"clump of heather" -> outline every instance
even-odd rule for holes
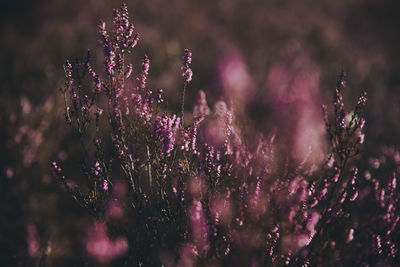
[[[93,217],[93,224],[83,241],[91,262],[139,266],[247,265],[258,266],[348,266],[366,266],[380,264],[394,264],[398,258],[400,213],[397,208],[400,195],[397,187],[399,156],[392,167],[393,171],[381,177],[367,165],[358,162],[364,140],[366,93],[362,92],[352,111],[346,111],[343,100],[345,74],[341,74],[333,96],[333,113],[324,105],[325,122],[331,149],[326,156],[324,164],[297,164],[289,158],[290,152],[281,152],[276,130],[258,138],[256,146],[250,146],[235,122],[234,104],[218,101],[211,110],[204,92],[200,90],[193,111],[193,121],[185,120],[185,93],[192,79],[192,53],[189,49],[184,50],[182,69],[183,84],[181,114],[167,112],[163,90],[149,88],[147,84],[150,68],[150,58],[145,55],[137,71],[129,59],[139,39],[129,18],[126,4],[114,11],[113,30],[110,34],[104,21],[99,23],[98,32],[104,58],[104,72],[92,69],[90,51],[82,61],[66,61],[64,65],[65,73],[65,86],[60,90],[64,97],[66,122],[70,125],[83,152],[81,173],[85,180],[72,187],[70,177],[66,177],[59,163],[52,162],[53,173],[77,202]],[[388,157],[396,158],[392,152]]]

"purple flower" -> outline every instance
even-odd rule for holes
[[[67,60],[66,59],[64,66],[65,76],[66,82],[66,86],[68,87],[72,85],[73,83],[72,73],[73,69],[71,63]]]
[[[99,76],[98,75],[94,75],[96,76],[93,78],[94,83],[93,90],[95,93],[100,93],[101,89],[101,81]]]
[[[201,89],[198,93],[196,104],[193,110],[193,115],[196,119],[196,120],[200,121],[204,119],[204,117],[210,114],[210,110],[208,106],[205,92],[202,90]]]
[[[142,61],[142,72],[139,78],[138,79],[139,84],[139,88],[143,90],[144,88],[145,90],[146,82],[149,72],[149,59],[147,55],[145,55]]]
[[[54,176],[60,179],[64,180],[65,178],[66,177],[61,174],[62,170],[57,164],[54,160],[54,162],[53,161],[51,165],[51,169],[52,171]]]
[[[174,114],[169,117],[165,115],[161,116],[158,117],[156,123],[156,132],[159,134],[161,142],[163,143],[163,149],[162,154],[168,156],[169,156],[172,150],[174,149],[177,132],[179,128],[180,118]]]
[[[181,68],[182,72],[182,77],[184,78],[184,82],[187,83],[191,81],[192,79],[192,75],[193,75],[190,65],[192,61],[192,54],[190,50],[186,49],[185,48],[183,59],[183,64]]]
[[[109,187],[108,182],[109,181],[105,180],[103,182],[103,190],[108,191]]]
[[[132,64],[128,64],[126,68],[125,74],[125,78],[129,78],[132,72],[133,68]]]

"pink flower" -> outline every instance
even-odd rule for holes
[[[86,245],[86,249],[90,256],[102,263],[107,263],[114,259],[119,257],[126,253],[128,249],[128,244],[126,238],[122,237],[118,237],[112,241],[107,233],[106,225],[102,222],[96,222],[93,228],[89,229],[88,234]]]

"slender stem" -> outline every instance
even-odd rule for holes
[[[149,182],[151,188],[152,185],[152,175],[151,168],[150,155],[149,146],[146,146],[147,150],[148,164],[148,168]]]
[[[181,125],[183,128],[184,124],[184,108],[185,94],[187,83],[185,80],[184,84],[182,96],[182,100],[181,113]]]

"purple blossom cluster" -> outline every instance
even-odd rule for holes
[[[193,115],[196,121],[201,122],[204,118],[210,114],[210,110],[207,103],[206,96],[205,92],[203,90],[199,90],[197,100],[195,106],[194,105]]]
[[[190,67],[190,65],[192,62],[192,54],[190,50],[186,49],[185,48],[184,52],[182,70],[182,77],[184,78],[184,82],[187,83],[191,81],[192,79],[193,73]]]
[[[138,34],[134,34],[134,28],[133,24],[129,22],[127,6],[124,3],[120,8],[114,10],[114,18],[113,22],[114,26],[114,35],[112,39],[110,37],[106,29],[106,24],[104,21],[100,21],[98,25],[99,42],[100,42],[103,48],[103,52],[105,57],[105,70],[108,75],[114,75],[115,68],[120,66],[124,64],[124,54],[130,52],[136,45],[139,39]]]
[[[192,76],[191,65],[192,55],[188,49],[184,51],[182,71],[184,82],[181,117],[166,112],[162,89],[151,90],[145,85],[149,74],[149,60],[146,55],[141,62],[142,71],[131,81],[127,81],[132,75],[133,65],[125,62],[138,40],[128,16],[127,7],[123,6],[115,11],[113,36],[108,35],[104,22],[100,22],[98,30],[104,53],[107,78],[102,79],[91,67],[89,53],[83,63],[65,61],[65,86],[61,91],[64,96],[66,120],[75,134],[83,151],[82,175],[86,178],[87,185],[71,187],[57,162],[52,163],[53,174],[60,180],[74,199],[94,217],[93,228],[88,230],[85,248],[92,260],[101,264],[114,263],[136,266],[250,265],[259,266],[361,266],[390,265],[399,260],[399,213],[398,168],[389,174],[389,179],[378,177],[376,171],[381,163],[400,162],[400,156],[387,150],[388,160],[372,159],[370,166],[356,165],[364,141],[365,109],[367,98],[364,90],[352,111],[346,112],[343,97],[345,77],[342,73],[334,93],[332,114],[324,106],[325,122],[331,149],[325,156],[325,162],[298,163],[290,158],[290,154],[283,151],[277,131],[251,140],[246,139],[237,124],[234,105],[219,100],[211,111],[204,92],[200,91],[193,109],[193,120],[184,124],[184,91]],[[86,72],[93,87],[85,91],[82,81]]]
[[[156,131],[159,135],[161,141],[163,145],[162,155],[170,156],[170,155],[174,148],[177,134],[179,127],[180,122],[180,118],[173,114],[173,115],[169,117],[164,115],[158,118],[157,121]]]

